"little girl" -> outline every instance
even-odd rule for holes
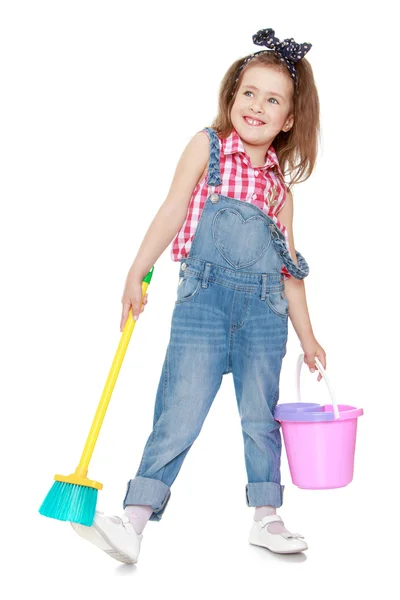
[[[308,549],[303,536],[287,530],[275,510],[282,505],[284,487],[280,482],[281,437],[279,424],[274,418],[274,410],[279,398],[279,383],[282,361],[286,353],[288,315],[299,338],[310,371],[315,372],[315,356],[326,369],[326,354],[314,336],[308,312],[303,280],[309,273],[308,263],[295,248],[292,225],[294,198],[285,184],[282,170],[295,173],[291,186],[305,173],[307,179],[313,171],[317,152],[317,136],[319,128],[319,100],[310,63],[304,57],[312,44],[296,44],[292,38],[280,42],[271,28],[253,35],[254,43],[268,48],[235,61],[222,79],[219,97],[219,112],[211,127],[207,127],[194,135],[180,158],[168,196],[150,226],[128,274],[122,301],[121,332],[131,308],[135,321],[147,302],[147,293],[142,302],[141,281],[171,241],[171,258],[180,263],[177,295],[172,317],[170,336],[156,396],[153,425],[135,478],[129,481],[123,504],[124,517],[109,517],[97,511],[92,528],[72,523],[74,530],[117,560],[128,563],[137,563],[144,526],[149,519],[160,521],[170,498],[172,485],[190,448],[197,437],[225,374],[232,373],[243,434],[247,476],[246,495],[247,505],[255,508],[249,542],[279,553],[294,553]]]

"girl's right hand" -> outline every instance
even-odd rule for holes
[[[123,294],[121,301],[122,303],[122,313],[120,327],[120,331],[123,331],[129,315],[129,310],[132,309],[132,317],[138,320],[139,315],[144,309],[147,302],[147,298],[148,294],[146,293],[143,299],[143,304],[142,301],[142,278],[130,270],[127,277]]]

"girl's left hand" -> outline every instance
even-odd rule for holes
[[[320,361],[324,369],[326,369],[326,354],[324,350],[320,345],[315,338],[313,338],[305,343],[300,343],[304,353],[304,362],[309,368],[312,374],[313,372],[318,369],[315,363],[315,356]],[[321,381],[322,376],[319,371],[317,381]]]

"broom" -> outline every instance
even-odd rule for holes
[[[135,324],[130,310],[102,395],[79,463],[74,473],[67,476],[61,475],[55,475],[55,481],[39,510],[40,515],[64,521],[69,521],[88,526],[92,525],[94,519],[97,501],[98,490],[102,490],[103,484],[87,478],[88,468],[114,387],[128,346]],[[142,299],[150,283],[154,269],[154,265],[142,281]]]

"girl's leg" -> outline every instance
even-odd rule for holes
[[[226,323],[210,312],[201,304],[194,304],[192,299],[176,306],[173,315],[170,341],[166,353],[156,397],[153,422],[153,429],[147,441],[139,467],[135,477],[129,481],[123,506],[134,505],[151,506],[152,512],[149,520],[160,520],[170,498],[170,489],[190,448],[199,434],[214,399],[220,387],[226,363]],[[212,303],[212,292],[210,287],[201,291],[201,296]]]
[[[284,488],[281,484],[280,464],[282,443],[279,423],[274,418],[274,410],[279,398],[279,384],[282,361],[285,354],[288,330],[287,305],[279,291],[267,291],[267,297],[262,300],[260,295],[252,293],[249,313],[244,324],[235,334],[232,356],[232,371],[238,408],[241,422],[244,444],[245,462],[248,479],[246,487],[246,498],[248,506],[278,508],[282,505]]]
[[[150,506],[139,506],[129,505],[125,507],[125,512],[137,534],[141,534],[151,515],[153,511]]]
[[[282,361],[286,352],[287,330],[287,304],[280,292],[269,291],[265,300],[253,294],[252,301],[252,308],[245,324],[237,331],[232,358],[232,370],[244,441],[245,459],[248,481],[246,488],[247,505],[256,507],[249,543],[264,546],[276,553],[286,553],[299,552],[307,549],[307,544],[301,534],[293,534],[286,529],[281,519],[276,513],[276,509],[282,505],[284,487],[280,482],[280,466],[282,445],[279,422],[274,419],[274,411],[279,398],[279,384]]]

